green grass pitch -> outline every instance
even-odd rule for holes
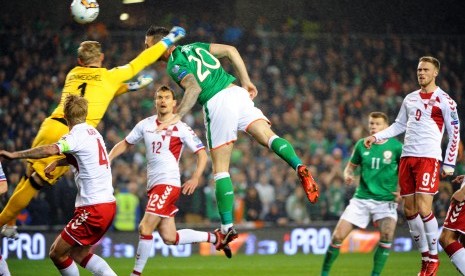
[[[299,254],[291,256],[281,254],[277,255],[253,255],[249,256],[241,254],[229,259],[222,256],[204,256],[196,255],[186,258],[164,257],[159,256],[149,259],[143,274],[147,276],[156,275],[197,275],[204,276],[235,275],[239,276],[280,275],[319,275],[324,255],[309,255]],[[372,254],[341,254],[333,266],[332,275],[356,276],[361,275],[370,275],[372,266]],[[419,269],[419,253],[415,252],[403,253],[392,252],[390,256],[382,275],[416,275]],[[9,259],[8,262],[12,275],[51,276],[59,274],[49,259],[40,261],[20,260]],[[134,260],[125,258],[108,258],[108,262],[118,275],[129,275],[132,270]],[[459,275],[445,254],[441,252],[440,256],[441,264],[438,275]],[[80,269],[81,275],[92,275],[87,271]]]

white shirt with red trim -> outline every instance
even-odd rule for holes
[[[448,94],[438,87],[433,93],[421,94],[419,90],[412,92],[405,97],[398,115],[395,121],[390,127],[374,135],[377,140],[381,140],[396,136],[404,132],[405,134],[402,156],[423,157],[434,158],[438,160],[442,160],[442,154],[441,143],[444,131],[446,128],[449,139],[443,164],[451,167],[455,166],[460,138],[460,124],[457,112],[457,107],[456,103]]]
[[[80,124],[75,125],[69,133],[65,135],[56,143],[61,153],[65,154],[73,172],[78,191],[75,203],[75,207],[85,206],[116,201],[113,195],[114,190],[112,184],[111,168],[109,165],[107,152],[103,138],[99,132],[93,127],[85,122]]]
[[[152,189],[155,185],[162,184],[181,186],[179,164],[179,160],[185,145],[194,152],[205,148],[202,142],[194,132],[188,125],[181,121],[161,131],[155,131],[159,123],[156,114],[143,120],[138,123],[125,139],[130,144],[135,144],[143,140],[146,147],[147,171],[147,190]]]

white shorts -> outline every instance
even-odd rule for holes
[[[237,140],[237,131],[240,130],[245,132],[250,124],[255,121],[261,119],[269,121],[262,111],[254,106],[254,102],[250,98],[248,91],[241,87],[237,86],[231,86],[221,91],[208,101],[203,107],[204,117],[204,121],[207,135],[207,143],[210,150],[235,141]]]
[[[381,201],[362,199],[352,198],[349,204],[346,208],[344,212],[341,216],[341,218],[360,228],[366,228],[370,221],[370,217],[374,221],[389,217],[397,221],[397,208],[398,204],[394,202],[390,201]]]

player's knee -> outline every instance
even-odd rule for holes
[[[175,245],[176,243],[176,234],[169,233],[159,232],[160,235],[163,241],[166,245]]]
[[[339,232],[337,231],[333,233],[332,238],[332,243],[335,244],[341,244],[343,241],[345,237],[343,237],[343,235]]]
[[[393,233],[387,232],[381,232],[380,235],[380,240],[383,241],[388,242],[392,242],[393,238]]]
[[[441,247],[445,248],[449,245],[455,241],[453,237],[451,235],[447,234],[449,233],[445,230],[444,229],[439,238],[439,242],[441,246]]]

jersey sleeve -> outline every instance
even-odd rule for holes
[[[196,152],[200,150],[205,148],[205,147],[200,139],[195,133],[187,124],[183,123],[182,124],[182,135],[181,140],[185,146],[186,145],[191,151]]]
[[[373,135],[376,139],[377,140],[384,140],[398,135],[405,132],[406,130],[408,119],[408,114],[406,106],[406,102],[407,96],[403,101],[397,117],[394,123],[390,125],[387,129],[381,131]]]
[[[443,164],[451,167],[455,166],[459,148],[460,136],[460,123],[457,111],[457,103],[446,94],[444,99],[446,100],[441,103],[441,106],[444,119],[444,124],[446,128],[448,136],[448,143],[445,154]]]
[[[144,127],[143,127],[145,120],[143,120],[138,123],[125,138],[126,142],[133,145],[138,143],[139,142],[143,139],[143,131]]]
[[[169,75],[172,79],[174,81],[179,85],[183,78],[189,74],[190,73],[192,73],[187,65],[188,64],[181,59],[178,59],[172,63],[170,63],[169,68],[168,66],[167,71]]]
[[[349,161],[353,164],[356,165],[360,165],[362,161],[362,158],[360,150],[363,145],[363,139],[361,139],[355,144],[354,149],[352,153],[351,157]]]
[[[158,60],[167,49],[167,46],[161,40],[158,43],[140,53],[138,56],[127,64],[123,66],[116,67],[110,70],[109,69],[109,74],[113,81],[118,82],[123,82],[132,78],[147,66],[153,63]]]
[[[60,153],[60,154],[65,153],[72,153],[77,151],[78,144],[76,140],[72,135],[68,134],[59,139],[61,140],[59,140],[56,144],[58,146]]]

